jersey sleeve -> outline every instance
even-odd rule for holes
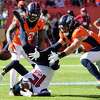
[[[76,29],[75,29],[72,35],[72,40],[76,39],[74,38],[79,38],[86,39],[87,38],[89,34],[86,30],[86,28],[85,30],[82,26],[82,28],[80,27]]]

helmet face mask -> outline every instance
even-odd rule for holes
[[[38,20],[40,16],[36,14],[32,13],[28,13],[28,19],[30,22],[34,22]]]
[[[59,24],[60,30],[63,30],[64,33],[68,33],[71,35],[74,30],[80,25],[79,22],[78,22],[75,20],[74,19],[72,16],[67,16],[69,15],[61,17]],[[61,26],[62,26],[62,27],[61,28]],[[68,35],[69,34],[67,34],[67,35]]]
[[[28,19],[30,22],[34,22],[38,20],[40,16],[40,7],[38,3],[34,2],[33,2],[29,4],[27,8],[28,14]]]

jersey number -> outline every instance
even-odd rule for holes
[[[36,34],[34,32],[30,32],[28,35],[28,42],[31,43],[34,35]]]
[[[34,74],[32,74],[34,78],[34,79],[33,81],[30,77],[29,79],[34,86],[36,87],[40,87],[41,83],[43,82],[46,77],[47,76],[43,75],[40,77],[38,77]]]

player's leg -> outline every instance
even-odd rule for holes
[[[15,71],[16,70],[19,74],[23,76],[24,75],[29,72],[26,70],[26,68],[25,68],[20,64],[18,60],[15,60],[13,59],[13,61],[4,68],[1,74],[1,77],[3,76],[13,68],[13,70],[10,72],[10,88],[12,88],[15,83],[16,80],[16,72]],[[14,70],[15,69],[15,70]]]
[[[18,72],[14,69],[11,69],[10,72],[10,88],[9,95],[13,95],[12,90],[13,86],[17,83],[16,82],[17,77],[16,79],[17,73]]]
[[[20,64],[19,61],[15,60],[17,61],[13,61],[5,67],[4,67],[2,72],[1,73],[2,77],[3,76],[13,68],[14,69],[21,75],[23,76],[24,75],[29,72],[28,71],[25,67],[22,67],[24,66]]]
[[[16,84],[17,76],[17,72],[14,68],[13,66],[13,69],[10,70],[10,88],[9,95],[13,95],[12,89],[15,84]],[[16,61],[16,64],[20,63],[19,62],[19,54],[16,52],[11,52],[12,58],[11,59],[12,61]],[[15,66],[15,65],[14,64],[14,66]]]
[[[49,85],[53,76],[55,71],[50,68],[51,67],[40,65],[36,65],[34,71],[33,69],[33,74],[37,76],[39,79],[36,83],[33,89],[34,93],[34,95],[43,95],[46,96],[44,95],[50,96],[51,94],[48,90]],[[38,75],[37,73],[38,71]],[[42,76],[39,76],[40,75]]]
[[[47,66],[36,65],[34,69],[30,72],[29,72],[23,76],[20,82],[21,82],[21,84],[27,83],[27,87],[23,87],[29,89],[29,91],[33,92],[30,94],[41,96],[49,96],[52,94],[48,91],[48,87],[54,73],[54,70],[51,69]],[[19,93],[20,89],[17,88],[20,87],[15,85],[13,88],[13,91],[15,95]],[[25,80],[27,79],[30,81]],[[27,94],[26,91],[25,94]],[[22,96],[27,96],[25,95],[24,95]],[[30,95],[29,92],[28,94]]]
[[[96,62],[100,60],[100,51],[91,51],[89,52],[88,52],[82,55],[81,59],[80,57],[81,63],[82,65],[86,67],[91,74],[98,80],[100,81],[100,73],[96,67],[95,64],[92,63]]]
[[[17,72],[19,73],[21,74],[19,75],[23,75],[22,76],[26,74],[28,71],[21,65],[19,61],[22,54],[20,53],[22,53],[21,50],[21,46],[19,45],[14,44],[15,46],[15,50],[16,51],[12,52],[12,59],[13,61],[17,61],[17,65],[16,65],[12,68],[15,68],[11,70],[10,73],[10,91],[15,84],[16,82],[16,77]],[[16,69],[17,71],[16,73]]]

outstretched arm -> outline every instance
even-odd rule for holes
[[[65,52],[66,56],[72,53],[78,48],[79,48],[82,41],[82,39],[80,38],[76,39],[75,39],[71,45],[66,48],[63,52]]]
[[[74,39],[73,43],[69,46],[63,51],[57,54],[58,53],[52,53],[49,58],[50,61],[54,63],[56,61],[64,57],[65,56],[66,56],[74,52],[80,45],[83,39],[81,38],[76,38],[78,39]]]
[[[17,26],[17,22],[15,18],[16,17],[14,17],[11,24],[8,29],[6,33],[7,41],[9,44],[11,43],[12,39],[12,33],[16,30]]]

